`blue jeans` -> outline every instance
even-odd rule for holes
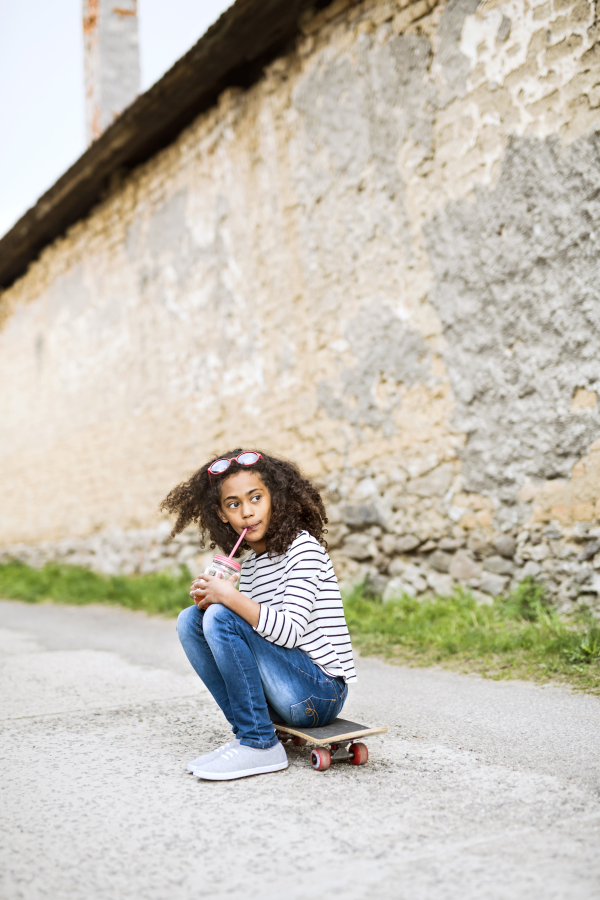
[[[268,706],[287,724],[301,728],[326,725],[335,719],[346,700],[348,689],[343,679],[330,676],[317,667],[306,653],[298,648],[286,649],[268,641],[257,633],[246,621],[221,604],[213,604],[204,611],[192,606],[182,611],[177,619],[177,632],[189,661],[220,707],[242,744],[261,749],[272,747],[278,742]]]

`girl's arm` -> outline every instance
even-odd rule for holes
[[[256,629],[260,614],[260,605],[249,597],[239,592],[234,586],[238,580],[236,576],[227,580],[218,579],[216,576],[203,574],[194,581],[190,594],[198,608],[203,608],[212,603],[220,603],[229,608]]]
[[[214,576],[202,575],[194,582],[190,594],[200,609],[210,603],[222,603],[242,617],[263,637],[271,642],[288,649],[294,649],[305,634],[309,617],[313,609],[324,560],[324,551],[311,540],[298,537],[299,544],[290,549],[290,557],[286,565],[286,586],[281,605],[276,609],[266,603],[260,604],[235,589],[236,577],[225,582]]]
[[[290,549],[290,555],[286,567],[286,582],[284,595],[277,607],[265,603],[260,606],[258,622],[255,628],[256,632],[267,640],[287,649],[295,648],[305,635],[309,618],[313,611],[324,561],[324,551],[313,541],[300,536]]]

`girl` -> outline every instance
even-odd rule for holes
[[[293,463],[258,452],[235,450],[203,466],[187,481],[172,489],[160,507],[178,516],[171,537],[196,520],[202,533],[229,554],[241,532],[248,528],[242,548],[252,550],[242,564],[238,591],[234,580],[220,580],[216,576],[200,575],[192,584],[190,594],[195,604],[178,615],[177,632],[189,661],[222,710],[232,728],[235,740],[189,763],[188,770],[206,780],[228,780],[287,768],[286,751],[276,736],[269,709],[285,723],[305,728],[326,725],[338,716],[347,697],[348,683],[356,680],[349,637],[340,592],[323,536],[327,519],[320,493]]]

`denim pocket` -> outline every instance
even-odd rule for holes
[[[311,696],[304,701],[292,705],[290,710],[292,722],[295,726],[309,728],[316,727],[328,724],[334,717],[336,704],[336,700]]]

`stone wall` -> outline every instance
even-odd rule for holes
[[[206,569],[215,552],[208,549],[200,550],[197,529],[190,528],[169,540],[170,524],[164,521],[154,528],[125,530],[114,527],[85,538],[65,538],[53,541],[13,544],[0,549],[0,564],[17,560],[35,568],[40,568],[49,562],[81,566],[103,574],[145,575],[150,573],[170,571],[175,575],[186,568],[193,577]]]
[[[367,578],[388,596],[403,588],[418,595],[466,584],[484,600],[531,574],[544,582],[563,607],[577,602],[596,607],[600,593],[600,446],[599,379],[600,141],[600,29],[596,5],[585,0],[448,1],[340,0],[303,21],[303,38],[248,91],[228,91],[170,147],[114,185],[102,203],[52,246],[0,300],[1,540],[5,553],[38,560],[68,554],[104,570],[132,571],[170,565],[181,550],[167,547],[156,510],[160,497],[213,453],[230,446],[257,447],[289,456],[328,486],[332,556],[343,581]]]

